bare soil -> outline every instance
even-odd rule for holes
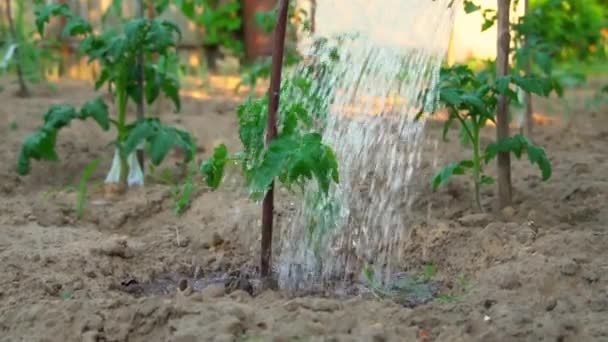
[[[0,324],[0,341],[457,341],[608,341],[608,118],[605,107],[601,113],[575,113],[568,123],[557,113],[550,125],[538,127],[536,140],[546,147],[553,164],[553,178],[545,183],[527,161],[514,161],[514,205],[499,212],[492,208],[495,196],[492,186],[482,193],[487,214],[477,214],[473,207],[473,194],[465,178],[455,180],[437,193],[430,192],[427,175],[439,166],[465,155],[454,133],[450,144],[434,144],[441,133],[436,124],[429,124],[419,194],[412,211],[413,222],[404,251],[403,271],[421,272],[428,263],[435,265],[443,297],[411,309],[367,294],[345,298],[321,296],[294,298],[279,291],[263,290],[253,281],[243,281],[243,274],[232,273],[233,283],[226,287],[226,275],[235,270],[255,270],[259,249],[260,209],[249,201],[239,181],[233,176],[220,191],[197,190],[190,209],[179,218],[174,214],[171,187],[155,180],[117,200],[104,199],[102,183],[112,158],[111,135],[102,132],[90,122],[76,122],[59,137],[60,163],[35,163],[31,175],[19,178],[13,170],[21,141],[41,123],[41,115],[50,104],[65,102],[78,105],[95,95],[87,82],[61,81],[56,91],[36,87],[33,99],[15,98],[10,88],[0,94]],[[234,149],[239,148],[235,110],[242,97],[225,92],[212,92],[205,96],[185,96],[182,114],[172,114],[167,103],[161,109],[163,119],[187,129],[197,137],[201,161],[220,140]],[[76,188],[82,171],[94,158],[102,160],[92,177],[85,216],[78,220],[75,214]],[[162,167],[178,179],[183,171],[176,156]],[[284,220],[287,208],[280,207],[277,220]]]

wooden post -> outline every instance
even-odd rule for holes
[[[497,77],[508,75],[509,69],[510,35],[510,6],[511,0],[497,0],[498,5],[497,40],[497,54],[496,65]],[[510,152],[502,152],[497,155],[498,177],[497,183],[498,189],[498,205],[500,209],[510,205],[512,200],[511,173]],[[497,137],[498,142],[499,141],[510,137],[508,115],[509,105],[508,98],[502,94],[498,99],[497,116],[496,114]]]
[[[269,101],[268,112],[267,133],[266,140],[268,144],[276,138],[277,134],[277,112],[279,107],[282,70],[288,14],[288,6],[289,0],[279,0],[278,17],[278,22],[273,37],[273,45],[272,64],[271,79],[269,89]],[[274,183],[273,181],[263,200],[261,254],[261,258],[260,269],[262,278],[269,278],[271,274],[272,240],[273,231],[274,191]]]
[[[522,124],[521,131],[522,134],[530,139],[532,139],[534,123],[533,116],[533,100],[531,92],[526,92],[525,97],[526,108],[525,111]],[[528,59],[525,66],[525,71],[526,75],[530,75],[531,71],[531,61]],[[525,8],[525,16],[529,14],[529,0],[524,0]],[[528,37],[525,37],[524,44],[528,44]]]
[[[12,0],[6,0],[6,16],[9,32],[13,41],[13,44],[17,44],[14,54],[16,69],[19,85],[19,91],[17,92],[17,96],[22,97],[29,97],[30,93],[25,82],[24,75],[21,63],[21,49],[18,45],[21,43],[17,34],[14,23],[12,13],[12,8],[11,4]]]

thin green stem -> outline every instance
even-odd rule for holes
[[[117,121],[118,141],[120,152],[120,160],[121,164],[120,173],[120,184],[126,187],[129,168],[127,156],[122,153],[122,146],[127,137],[126,120],[127,95],[126,86],[126,66],[122,65],[119,69],[119,76],[116,85],[116,93],[118,108],[118,119]]]
[[[474,120],[475,119],[471,120],[473,127],[472,132],[466,123],[465,119],[460,116],[461,115],[456,114],[456,118],[458,119],[466,133],[472,142],[474,155],[473,158],[473,174],[475,194],[475,201],[478,208],[483,213],[483,208],[481,204],[480,185],[481,187],[481,164],[480,141],[480,134],[481,124]]]
[[[484,211],[481,202],[480,190],[481,182],[481,165],[480,142],[479,134],[480,132],[480,126],[473,120],[473,130],[474,136],[472,140],[474,156],[473,157],[473,174],[475,190],[475,201],[478,208],[482,213]]]
[[[466,123],[465,119],[460,116],[461,115],[456,114],[457,119],[458,119],[468,136],[471,140],[472,142],[474,139],[474,137],[472,133]]]

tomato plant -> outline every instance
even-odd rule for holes
[[[449,164],[434,176],[432,182],[433,189],[437,189],[440,185],[444,184],[454,175],[462,175],[471,171],[474,185],[475,201],[479,210],[483,210],[481,203],[480,189],[483,184],[494,184],[495,180],[484,173],[484,166],[496,157],[499,152],[507,152],[512,153],[519,158],[526,151],[531,163],[537,164],[541,171],[543,180],[549,179],[551,175],[551,165],[543,149],[520,134],[488,145],[484,152],[482,149],[480,135],[482,129],[489,122],[495,122],[495,113],[500,95],[505,95],[513,101],[517,101],[517,94],[511,87],[519,87],[527,91],[543,96],[548,96],[554,89],[553,83],[541,78],[514,74],[498,78],[489,77],[489,74],[484,72],[476,74],[469,68],[463,64],[441,69],[439,89],[439,104],[447,109],[448,118],[444,124],[443,137],[447,141],[447,133],[454,122],[458,122],[460,127],[460,137],[463,144],[471,147],[473,154],[472,158]],[[421,111],[418,116],[422,115]]]
[[[107,105],[99,98],[88,103],[79,111],[68,105],[54,106],[45,114],[43,126],[25,140],[18,160],[18,172],[25,175],[30,171],[30,159],[56,160],[55,142],[60,129],[66,126],[74,119],[94,118],[103,130],[108,130],[112,124],[118,134],[114,142],[116,150],[112,167],[106,179],[106,183],[117,184],[123,189],[126,185],[143,184],[143,173],[133,153],[139,146],[148,143],[152,164],[158,165],[173,147],[183,148],[186,161],[190,161],[194,155],[194,146],[192,138],[187,132],[162,124],[159,119],[141,119],[131,123],[127,122],[127,103],[130,99],[136,103],[142,99],[152,104],[162,92],[172,100],[177,110],[180,110],[179,85],[177,78],[170,72],[172,61],[176,60],[175,53],[176,37],[181,34],[179,29],[173,22],[157,19],[151,20],[142,18],[127,20],[120,31],[109,29],[98,34],[93,32],[91,24],[82,18],[73,14],[67,5],[52,4],[36,8],[36,24],[40,33],[44,34],[44,28],[51,17],[61,15],[68,19],[64,28],[63,35],[81,36],[80,51],[88,56],[91,61],[98,61],[101,66],[101,72],[95,84],[96,89],[107,83],[111,87],[117,111],[116,119],[109,118]],[[147,62],[144,66],[145,87],[142,89],[139,82],[138,68],[132,68],[137,64],[138,58],[143,52]],[[153,54],[159,57],[156,62],[151,62]]]
[[[315,179],[321,192],[328,193],[331,182],[338,182],[338,166],[332,149],[323,143],[321,135],[315,129],[313,123],[318,114],[309,111],[305,103],[296,101],[290,102],[284,101],[279,111],[279,133],[276,139],[266,147],[264,142],[267,105],[267,97],[256,99],[250,98],[238,108],[239,128],[239,136],[244,148],[242,152],[231,155],[223,144],[216,148],[213,156],[200,167],[206,178],[207,185],[215,189],[220,185],[226,163],[240,164],[253,199],[260,199],[268,188],[273,179],[277,177],[287,188],[292,189],[296,186],[302,190],[308,180]],[[291,90],[306,91],[306,86],[304,82],[297,84],[292,82],[284,84],[284,94]]]
[[[322,98],[323,94],[314,86],[308,73],[299,73],[281,84],[281,77],[285,51],[285,37],[287,29],[288,1],[283,0],[279,2],[278,21],[275,29],[272,62],[271,80],[267,97],[259,98],[250,98],[238,109],[239,127],[239,135],[244,148],[243,152],[230,155],[225,145],[221,145],[216,148],[212,157],[201,165],[201,169],[209,186],[215,189],[221,184],[225,168],[228,163],[240,164],[252,197],[257,200],[263,196],[261,252],[260,273],[265,279],[271,275],[271,264],[275,179],[278,179],[287,189],[299,188],[303,190],[308,181],[316,180],[318,195],[327,197],[331,184],[339,181],[338,164],[333,150],[324,144],[320,133],[329,103]]]

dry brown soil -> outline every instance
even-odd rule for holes
[[[414,220],[404,252],[403,270],[420,272],[427,264],[434,263],[445,297],[412,309],[373,296],[292,298],[279,291],[265,290],[252,295],[240,289],[227,294],[223,284],[212,284],[201,291],[155,292],[144,285],[165,275],[194,274],[200,275],[254,267],[258,258],[259,207],[248,201],[245,191],[233,176],[220,191],[197,190],[191,208],[181,217],[174,216],[171,187],[154,181],[118,200],[105,200],[101,185],[111,159],[110,134],[101,133],[93,124],[78,122],[62,132],[59,141],[60,163],[35,163],[30,176],[19,178],[13,170],[20,141],[40,123],[41,115],[50,104],[65,102],[79,104],[94,95],[88,83],[63,81],[54,92],[39,86],[31,99],[17,99],[8,88],[0,96],[0,341],[453,341],[608,341],[608,117],[605,109],[598,113],[577,113],[567,125],[559,115],[556,122],[538,128],[537,141],[546,146],[553,164],[553,178],[546,184],[526,161],[514,161],[514,206],[498,212],[492,210],[494,188],[484,189],[483,198],[488,214],[476,216],[467,179],[458,179],[436,194],[427,189],[428,178],[416,180],[423,186],[411,214]],[[203,159],[220,140],[237,149],[235,108],[242,99],[227,93],[215,93],[203,98],[185,97],[183,112],[178,115],[163,107],[163,120],[185,127],[198,138],[199,159]],[[429,173],[434,165],[454,161],[464,154],[454,134],[451,144],[434,144],[441,130],[430,124],[422,173]],[[81,171],[96,157],[102,161],[91,180],[87,209],[83,218],[78,220],[73,210]],[[180,166],[173,159],[162,166],[179,178]],[[179,279],[172,279],[163,290],[170,290]]]

